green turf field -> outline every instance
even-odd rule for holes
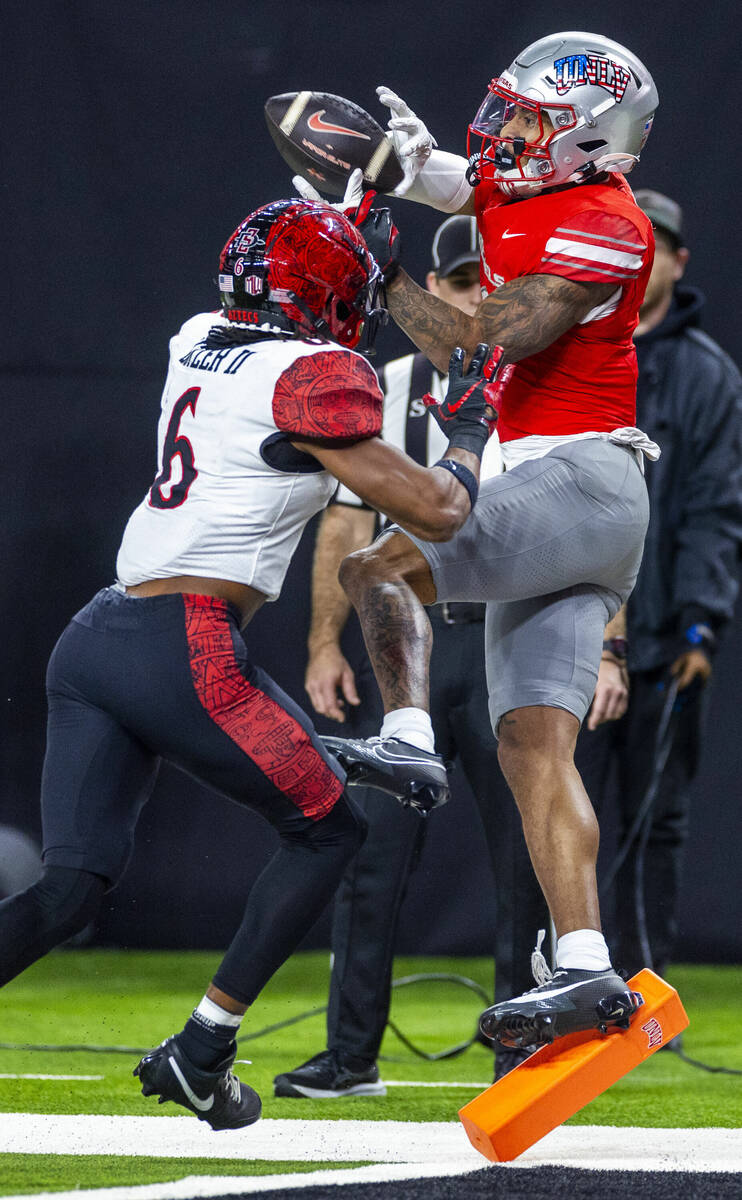
[[[0,1078],[0,1112],[163,1115],[176,1111],[141,1096],[131,1072],[139,1054],[180,1028],[217,964],[217,954],[62,950],[50,955],[4,989],[0,1000],[0,1038],[1,1042],[132,1048],[126,1051],[0,1049],[0,1075],[45,1074],[103,1076],[95,1080],[52,1081]],[[241,1044],[239,1055],[254,1063],[237,1071],[262,1094],[265,1118],[357,1118],[387,1120],[454,1120],[459,1107],[491,1080],[492,1055],[477,1044],[457,1058],[430,1063],[415,1056],[388,1030],[383,1047],[382,1075],[386,1080],[471,1082],[469,1087],[439,1089],[392,1087],[387,1096],[318,1102],[273,1099],[271,1082],[274,1074],[295,1066],[325,1046],[323,1013]],[[665,1050],[654,1056],[573,1118],[573,1123],[669,1127],[738,1126],[742,1123],[742,1090],[739,1077],[709,1074],[689,1066]],[[685,1053],[712,1065],[742,1068],[738,1021],[741,967],[675,967],[667,976],[682,998],[691,1021],[684,1043]],[[172,1177],[167,1162],[157,1158],[56,1158],[40,1155],[0,1155],[0,1195],[162,1180]],[[482,1003],[473,992],[449,983],[427,983],[394,991],[392,1019],[419,1047],[433,1053],[472,1035]],[[296,955],[276,976],[243,1025],[245,1035],[325,1004],[329,965],[327,953]],[[395,975],[446,971],[470,977],[491,991],[491,963],[485,959],[406,959],[396,960]],[[307,1169],[306,1164],[282,1164],[213,1159],[178,1163],[178,1174],[242,1174]]]

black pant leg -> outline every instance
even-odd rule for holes
[[[634,842],[616,882],[616,909],[620,963],[632,973],[648,965],[662,971],[672,957],[677,931],[677,910],[683,859],[689,823],[690,785],[695,770],[701,733],[702,705],[699,697],[691,698],[680,696],[671,720],[672,743],[667,761],[660,777],[652,809],[651,822],[642,864],[638,854],[638,838]],[[622,837],[628,831],[639,809],[645,802],[657,761],[657,733],[667,694],[665,673],[651,672],[633,675],[625,748],[619,766],[619,797]],[[648,963],[639,930],[643,922],[646,930],[652,962]]]
[[[590,731],[584,723],[576,740],[575,763],[586,791],[598,818],[601,828],[601,850],[597,866],[597,878],[600,901],[601,923],[613,959],[620,963],[616,932],[615,901],[613,886],[605,892],[603,881],[615,857],[615,847],[610,846],[610,837],[605,844],[612,851],[605,854],[602,840],[605,828],[616,825],[615,803],[616,765],[622,753],[626,732],[626,719],[606,722]]]
[[[434,647],[431,665],[431,693],[438,748],[444,754],[456,753],[476,800],[492,865],[496,900],[496,920],[492,946],[495,959],[495,999],[505,1000],[533,986],[529,960],[539,928],[548,928],[548,910],[530,861],[517,807],[499,766],[496,741],[489,721],[484,646],[484,622],[476,622],[448,625],[434,616]],[[439,729],[447,728],[448,744],[438,734]]]
[[[368,820],[368,834],[363,846],[347,867],[336,895],[332,931],[333,963],[327,1014],[328,1047],[370,1060],[377,1058],[388,1016],[391,994],[391,980],[399,914],[424,827],[420,816],[412,810],[402,808],[396,800],[371,789],[353,789],[353,795]]]
[[[400,806],[397,801],[373,789],[353,787],[351,795],[367,819],[368,831],[364,844],[346,868],[335,898],[331,940],[333,959],[328,1002],[327,1047],[372,1060],[377,1057],[389,1013],[391,977],[399,914],[411,870],[426,828],[418,814]],[[378,734],[383,714],[380,696],[367,658],[356,641],[355,654],[347,654],[354,667],[361,706],[348,709],[346,722],[342,725],[318,722],[321,728],[342,736],[366,737]]]
[[[250,890],[243,919],[213,978],[214,985],[240,1002],[250,1005],[274,973],[297,948],[332,898],[344,869],[362,844],[365,833],[365,820],[354,801],[342,794],[329,813],[316,822],[308,823],[302,818],[290,817],[277,825],[282,842]]]
[[[249,894],[244,920],[218,973],[219,987],[248,1004],[299,942],[331,897],[348,860],[362,842],[366,822],[343,793],[342,773],[319,739],[309,718],[250,658],[237,628],[236,614],[225,602],[202,596],[169,595],[139,600],[107,588],[77,615],[55,653],[49,676],[54,753],[45,770],[44,796],[61,795],[65,800],[44,823],[47,860],[62,867],[79,867],[113,880],[125,860],[136,819],[159,754],[235,801],[259,812],[278,832],[282,845]]]

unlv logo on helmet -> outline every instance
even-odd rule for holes
[[[631,78],[630,72],[619,63],[606,57],[594,53],[590,54],[574,54],[555,60],[553,65],[556,76],[556,90],[559,95],[564,95],[574,87],[591,84],[601,87],[610,92],[618,104],[622,101]]]

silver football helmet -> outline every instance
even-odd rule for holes
[[[499,78],[494,79],[468,131],[469,179],[473,185],[483,179],[493,180],[506,195],[520,197],[562,184],[583,182],[602,172],[627,172],[635,165],[651,129],[658,96],[652,77],[638,58],[621,45],[600,35],[581,32],[567,32],[546,36],[526,48]]]

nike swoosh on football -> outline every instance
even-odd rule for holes
[[[506,232],[501,235],[502,240],[509,238],[525,236],[525,233],[512,233]]]
[[[213,1094],[205,1100],[201,1100],[191,1089],[177,1063],[172,1056],[168,1056],[168,1061],[180,1084],[185,1094],[191,1103],[200,1111],[206,1112],[214,1105],[214,1096]]]
[[[307,125],[313,132],[320,133],[334,133],[367,140],[371,140],[369,136],[360,132],[353,130],[331,123],[323,121],[322,118],[326,110],[318,110],[309,117],[307,121]]]

